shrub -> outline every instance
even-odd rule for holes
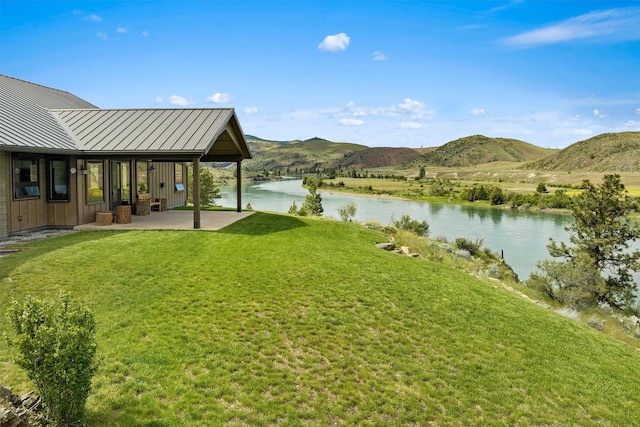
[[[477,255],[480,251],[481,247],[482,247],[483,239],[477,239],[475,242],[465,238],[461,237],[455,239],[455,243],[456,247],[461,250],[465,250],[469,252],[473,256]]]
[[[342,220],[342,221],[346,221],[349,222],[355,216],[356,212],[356,204],[352,202],[340,208],[338,208],[338,212]]]
[[[91,386],[91,379],[97,368],[94,358],[97,346],[95,338],[95,322],[93,316],[86,308],[71,306],[67,295],[61,294],[57,302],[43,302],[30,297],[22,304],[16,301],[11,304],[7,314],[16,336],[12,339],[8,339],[9,345],[16,348],[18,352],[15,362],[27,371],[29,378],[35,383],[42,398],[48,417],[53,424],[61,426],[74,425],[81,425],[83,421],[85,405]]]
[[[399,229],[409,231],[417,234],[421,236],[427,236],[429,233],[429,224],[425,221],[420,221],[412,219],[410,216],[405,214],[401,218],[401,219],[393,222],[394,226]]]

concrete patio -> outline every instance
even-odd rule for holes
[[[153,212],[149,215],[139,216],[131,215],[131,223],[125,224],[119,224],[115,222],[109,225],[98,225],[94,222],[77,226],[73,229],[82,231],[89,230],[194,230],[194,215],[193,211],[181,210],[170,210],[161,212]],[[238,212],[234,211],[201,211],[200,226],[200,230],[217,231],[237,221],[255,213],[251,211]]]

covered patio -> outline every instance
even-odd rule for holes
[[[82,231],[93,230],[193,230],[193,211],[187,210],[169,210],[162,212],[154,212],[150,215],[140,216],[132,216],[131,222],[126,224],[120,224],[115,222],[109,225],[98,225],[96,222],[75,226],[74,230]],[[253,214],[253,211],[245,211],[241,212],[233,211],[200,211],[200,225],[199,230],[217,231],[221,229]]]

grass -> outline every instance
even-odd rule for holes
[[[627,345],[528,302],[501,288],[434,261],[400,256],[377,249],[372,243],[384,240],[382,235],[352,223],[257,213],[218,232],[192,231],[81,232],[28,244],[31,249],[0,259],[0,313],[5,313],[9,301],[29,295],[52,296],[63,290],[93,310],[98,324],[100,366],[88,404],[88,425],[166,426],[185,425],[571,425],[633,425],[640,417],[636,387],[640,372],[640,353]],[[3,340],[0,344],[0,382],[22,392],[33,389],[21,371],[10,363],[10,352]],[[6,322],[0,322],[0,334],[8,332]]]

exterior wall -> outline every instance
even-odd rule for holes
[[[96,220],[96,213],[100,211],[110,211],[109,194],[109,165],[108,161],[103,161],[104,181],[103,185],[104,191],[104,202],[98,203],[87,204],[87,176],[81,173],[83,164],[83,160],[76,160],[76,168],[78,171],[75,182],[76,190],[78,217],[77,225],[95,222]]]
[[[70,194],[70,201],[48,201],[46,204],[47,226],[52,227],[71,227],[78,225],[77,218],[77,181],[76,176],[80,173],[76,172],[76,174],[70,174],[69,188]],[[70,158],[69,165],[70,168],[75,167],[79,171],[79,167],[75,166],[76,162],[75,156]],[[45,191],[47,184],[45,181]]]
[[[47,201],[48,172],[46,158],[39,159],[40,197],[23,200],[13,200],[12,155],[8,152],[0,151],[0,238],[10,234],[33,229],[52,227],[72,227],[76,225],[95,222],[97,212],[110,210],[110,196],[111,170],[109,161],[104,159],[104,202],[87,204],[86,197],[87,176],[81,173],[83,161],[74,156],[70,157],[69,165],[76,168],[77,172],[70,175],[70,201]],[[182,163],[184,191],[176,191],[174,162],[154,162],[155,171],[148,174],[149,191],[153,198],[167,198],[167,206],[172,207],[185,205],[187,196],[186,188],[187,170]],[[133,202],[135,202],[135,164],[132,160],[132,189],[134,193]]]
[[[0,151],[0,238],[8,236],[8,206],[11,192],[10,189],[11,184],[10,175],[10,154],[7,152]]]
[[[185,206],[187,194],[186,189],[187,184],[186,179],[187,175],[186,168],[182,164],[183,174],[184,191],[176,191],[175,183],[175,167],[173,162],[153,162],[155,168],[155,172],[149,173],[149,192],[153,198],[167,198],[167,207]]]
[[[46,207],[46,188],[45,159],[41,157],[38,161],[38,170],[40,189],[40,196],[28,199],[20,200],[15,200],[13,196],[13,176],[9,181],[8,209],[9,227],[8,231],[10,234],[33,229],[43,228],[48,225]],[[12,176],[13,166],[9,157],[9,168],[10,174]]]

